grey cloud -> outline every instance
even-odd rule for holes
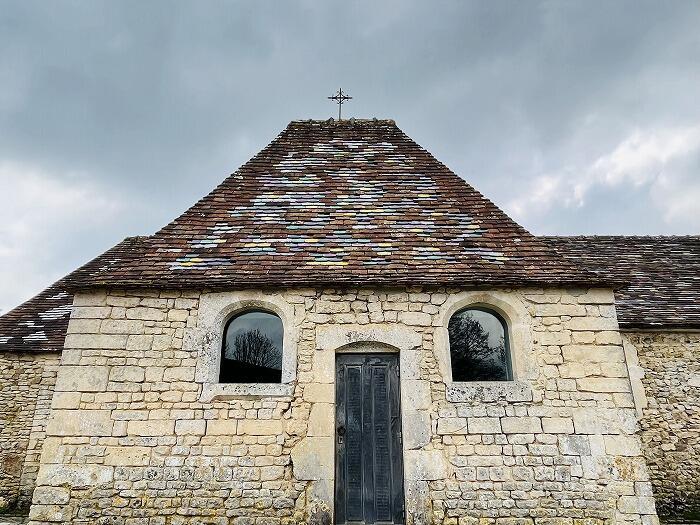
[[[348,116],[394,118],[406,132],[502,207],[531,189],[537,176],[583,167],[611,151],[636,129],[672,128],[700,123],[700,109],[695,94],[700,76],[700,4],[692,0],[670,2],[630,1],[593,2],[403,2],[301,1],[297,2],[175,1],[74,2],[4,1],[0,16],[0,160],[35,166],[70,185],[90,181],[127,207],[125,212],[104,224],[67,231],[52,231],[53,217],[47,216],[43,224],[52,240],[50,246],[28,247],[29,253],[40,253],[41,271],[56,278],[126,235],[149,233],[182,211],[271,140],[290,119],[331,117],[336,109],[324,98],[341,85],[356,98],[346,107]],[[554,205],[543,215],[523,216],[522,223],[536,233],[632,233],[692,233],[693,218],[669,221],[654,207],[648,191],[622,187],[596,188],[582,209]],[[0,307],[6,308],[37,291],[47,278],[30,283],[21,294],[0,288]],[[637,201],[621,215],[618,204],[633,194]],[[16,279],[9,262],[0,267],[4,279]],[[617,214],[620,220],[590,220]]]

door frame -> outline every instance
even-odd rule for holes
[[[396,367],[395,400],[399,420],[397,429],[392,433],[390,440],[393,449],[392,462],[390,466],[392,479],[394,483],[399,479],[400,487],[395,486],[392,482],[391,498],[394,504],[400,498],[400,509],[395,509],[401,516],[400,521],[395,523],[405,525],[406,521],[406,503],[404,465],[403,430],[400,375],[400,355],[393,349],[387,349],[380,345],[362,345],[362,347],[342,352],[336,352],[335,357],[336,380],[339,374],[338,367],[342,357],[344,361],[352,361],[354,357],[359,362],[364,361],[363,358],[374,358]],[[335,506],[338,501],[339,488],[337,476],[341,454],[338,448],[340,436],[334,431],[334,453],[335,451],[333,492],[334,498],[334,516],[333,523],[336,523]],[[335,385],[335,398],[334,411],[335,429],[338,429],[338,411],[341,399],[341,390],[337,381]],[[389,384],[389,393],[392,388]],[[375,522],[379,523],[390,523],[388,522]],[[398,460],[398,464],[393,463]],[[363,395],[363,404],[365,399]]]
[[[313,362],[314,381],[333,384],[332,396],[324,399],[335,406],[336,353],[376,353],[393,352],[399,355],[402,440],[405,522],[426,523],[431,519],[430,512],[431,508],[428,481],[435,478],[425,477],[423,466],[432,464],[436,451],[423,451],[423,447],[429,443],[432,433],[430,421],[431,400],[430,395],[430,382],[420,378],[420,362],[423,351],[423,335],[410,327],[402,324],[371,323],[364,325],[351,324],[343,325],[318,325],[315,330],[316,346]],[[329,512],[332,524],[335,505],[335,408],[332,415],[323,426],[323,435],[329,438],[311,438],[333,440],[328,447],[318,451],[315,460],[322,465],[322,474],[311,479],[311,504],[319,506]]]

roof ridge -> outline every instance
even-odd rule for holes
[[[297,119],[290,121],[288,125],[342,125],[383,124],[396,126],[395,120],[386,118],[379,118],[375,117],[371,118],[360,118],[350,117],[352,118],[338,120],[333,118],[323,119]]]
[[[700,234],[696,235],[690,234],[683,234],[679,235],[674,234],[670,235],[542,235],[537,237],[545,239],[656,239],[660,240],[667,239],[695,239],[700,240]]]

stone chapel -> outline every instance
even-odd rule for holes
[[[0,509],[29,509],[29,524],[190,525],[404,524],[409,525],[655,525],[661,517],[700,513],[700,237],[536,237],[404,134],[391,120],[353,120],[294,121],[265,148],[182,215],[151,236],[129,238],[0,318]]]

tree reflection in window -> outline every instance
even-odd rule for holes
[[[512,379],[512,375],[506,325],[504,320],[494,312],[479,308],[469,308],[453,314],[448,327],[453,381],[500,381]]]
[[[227,324],[224,332],[220,376],[220,383],[280,383],[282,370],[283,327],[281,319],[277,315],[262,311],[247,311],[231,319]]]

